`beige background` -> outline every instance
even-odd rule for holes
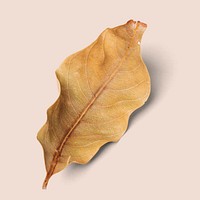
[[[12,200],[17,199],[49,199],[71,199],[75,200],[82,199],[93,200],[112,199],[119,200],[123,199],[130,200],[200,200],[200,126],[199,120],[200,110],[200,88],[200,61],[199,50],[200,40],[199,5],[197,0],[184,1],[178,0],[161,1],[157,0],[146,1],[142,0],[135,1],[127,0],[118,1],[114,0],[88,1],[38,1],[18,1],[0,0],[0,80],[1,102],[0,107],[1,135],[0,150],[1,154],[0,177],[0,199]],[[131,117],[129,129],[119,143],[109,145],[102,149],[92,162],[84,166],[74,165],[52,177],[47,191],[40,190],[45,173],[42,149],[36,138],[37,132],[46,119],[46,109],[54,102],[58,95],[56,79],[54,72],[65,57],[90,44],[107,27],[112,27],[124,23],[131,18],[148,23],[148,28],[144,35],[142,43],[142,55],[149,69],[152,80],[152,93],[148,103]]]

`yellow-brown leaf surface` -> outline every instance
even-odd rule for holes
[[[128,121],[130,114],[145,103],[150,93],[150,78],[145,65],[140,55],[140,44],[142,36],[146,28],[146,24],[129,20],[126,24],[113,28],[109,28],[102,32],[95,42],[86,48],[66,58],[56,72],[57,77],[60,83],[60,95],[56,102],[47,110],[47,121],[39,132],[37,137],[43,147],[47,174],[42,188],[46,188],[49,178],[54,174],[62,170],[71,163],[76,163],[85,164],[95,155],[101,146],[108,142],[114,142],[118,141],[127,129]]]

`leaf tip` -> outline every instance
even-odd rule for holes
[[[127,20],[127,24],[130,25],[135,25],[136,23],[137,22],[132,19],[131,18],[128,22]]]
[[[139,21],[135,21],[132,19],[130,20],[126,23],[126,24],[132,28],[133,29],[138,29],[136,28],[142,29],[140,28],[145,29],[147,28],[147,24]]]

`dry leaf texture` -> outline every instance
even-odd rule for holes
[[[127,129],[128,121],[130,114],[144,104],[150,93],[150,78],[145,65],[140,55],[140,44],[142,36],[146,28],[146,24],[129,20],[126,24],[113,28],[109,28],[102,32],[95,42],[86,48],[66,58],[59,68],[56,71],[56,75],[60,83],[60,95],[56,102],[47,110],[47,121],[39,132],[37,137],[43,147],[47,174],[42,188],[46,188],[49,178],[54,174],[62,170],[71,163],[86,164],[97,152],[101,146],[108,142],[114,142],[118,141]]]

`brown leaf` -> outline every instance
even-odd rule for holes
[[[142,36],[146,28],[146,24],[129,20],[126,24],[113,28],[109,28],[102,32],[95,42],[86,48],[68,57],[55,72],[60,83],[60,95],[56,102],[47,110],[47,121],[39,132],[37,137],[43,147],[47,174],[42,188],[46,188],[49,178],[54,174],[62,170],[69,164],[74,163],[87,164],[97,152],[101,146],[108,142],[117,142],[124,133],[127,128],[129,117],[133,111],[142,106],[149,96],[150,92],[150,78],[145,65],[140,55],[140,44]]]

